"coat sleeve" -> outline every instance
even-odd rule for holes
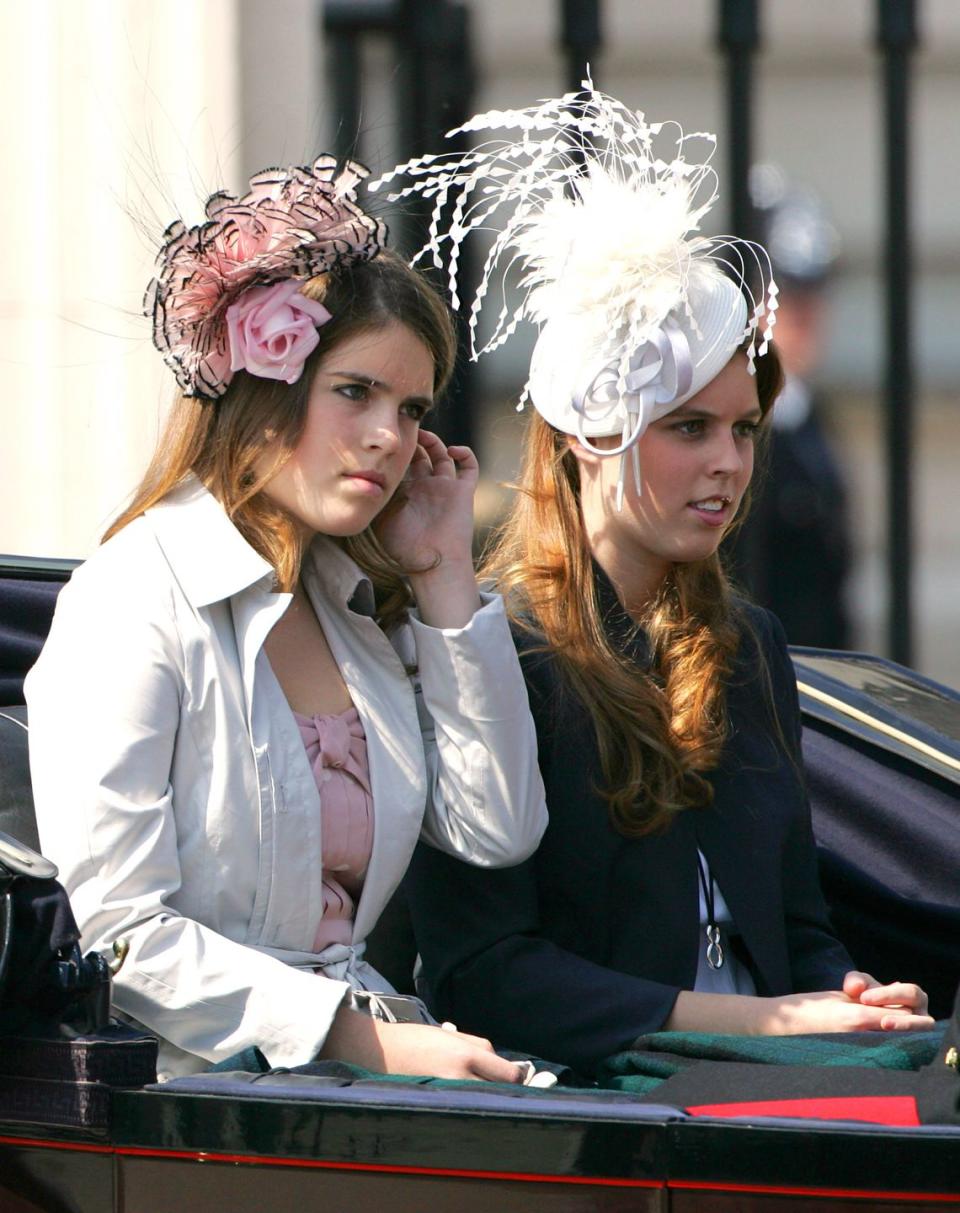
[[[782,880],[784,915],[793,989],[798,992],[840,988],[845,973],[856,966],[834,932],[819,881],[817,854],[803,772],[802,725],[795,674],[781,625],[774,615],[764,610],[762,614],[762,641],[771,682],[772,696],[788,756],[802,784],[783,850]]]
[[[543,916],[540,864],[556,862],[545,858],[545,849],[519,865],[498,870],[482,869],[420,844],[404,881],[421,961],[419,987],[435,1016],[453,1021],[460,1029],[491,1038],[496,1045],[565,1064],[590,1075],[603,1058],[629,1047],[638,1036],[661,1028],[673,1007],[680,987],[629,975],[599,963],[551,938],[551,928]],[[522,675],[545,748],[541,760],[551,762],[548,738],[553,727],[549,705],[555,701],[552,663],[534,655],[523,660]],[[549,829],[566,829],[558,818]],[[519,634],[514,649],[525,642]]]
[[[523,676],[499,595],[482,595],[482,605],[465,628],[433,629],[414,617],[411,622],[422,702],[421,725],[427,764],[429,793],[422,835],[429,844],[483,867],[500,867],[515,864],[532,855],[548,823],[544,791],[537,760],[537,741]]]
[[[504,870],[480,870],[420,844],[405,881],[421,960],[421,990],[436,1017],[455,1022],[459,1029],[491,1038],[496,1045],[569,1065],[581,1073],[592,1074],[602,1059],[628,1048],[638,1036],[661,1029],[672,1008],[680,988],[623,973],[593,962],[542,936],[535,859]]]
[[[82,932],[83,948],[107,951],[122,937],[130,949],[114,983],[114,1004],[178,1048],[215,1063],[248,1046],[259,1046],[273,1066],[304,1063],[315,1055],[346,992],[346,984],[292,968],[280,960],[230,939],[175,910],[180,880],[176,809],[171,783],[171,762],[181,720],[183,657],[170,601],[136,585],[138,569],[106,569],[96,555],[63,591],[47,643],[27,682],[31,768],[39,833],[44,852],[57,863]]]

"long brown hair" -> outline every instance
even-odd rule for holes
[[[713,790],[702,774],[716,765],[726,734],[724,682],[739,644],[743,626],[732,601],[730,586],[719,556],[674,566],[640,623],[650,649],[649,677],[638,677],[636,666],[609,639],[603,625],[592,556],[581,518],[579,465],[566,436],[534,413],[528,423],[516,497],[511,512],[486,552],[481,574],[493,579],[503,593],[513,622],[531,637],[531,648],[553,652],[569,689],[589,710],[597,737],[603,782],[599,792],[607,800],[614,828],[626,836],[639,836],[665,828],[677,810],[709,803]],[[772,349],[756,362],[758,398],[765,422],[783,382],[780,362]]]
[[[219,501],[250,545],[275,568],[277,589],[290,591],[298,579],[303,550],[295,522],[262,491],[293,451],[302,433],[313,375],[320,360],[340,341],[398,320],[423,342],[434,359],[434,392],[440,394],[452,375],[456,352],[455,329],[448,309],[431,285],[391,250],[383,250],[371,261],[337,269],[302,283],[302,294],[324,304],[334,317],[318,330],[319,343],[306,362],[300,379],[291,385],[237,371],[224,396],[212,403],[178,393],[148,468],[131,501],[105,532],[104,542],[167,495],[193,472]],[[400,570],[390,561],[369,529],[344,541],[344,546],[374,581],[383,623],[396,616],[409,601]],[[276,455],[266,467],[261,459],[268,446]]]

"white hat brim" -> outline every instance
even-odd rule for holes
[[[548,320],[542,328],[532,355],[528,387],[533,404],[548,423],[564,433],[592,437],[621,434],[626,416],[626,409],[617,402],[593,416],[577,407],[601,374],[617,375],[619,350],[611,356],[609,334],[591,333],[588,318],[569,314]],[[667,414],[692,398],[718,375],[747,336],[747,303],[739,287],[719,271],[699,277],[688,289],[686,307],[677,307],[670,315],[671,326],[682,334],[688,348],[692,377],[684,391],[669,394],[659,393],[638,431],[638,437],[648,423]]]

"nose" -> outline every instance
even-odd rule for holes
[[[365,436],[365,444],[369,449],[391,453],[399,447],[401,442],[399,413],[396,408],[385,403],[382,407],[372,410],[369,416],[370,423]]]
[[[711,445],[710,456],[710,472],[715,476],[738,476],[744,471],[748,458],[752,459],[753,445],[747,440],[741,438],[731,430],[724,430],[719,432]]]

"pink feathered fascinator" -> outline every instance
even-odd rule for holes
[[[318,340],[316,328],[331,318],[324,306],[302,296],[290,280],[306,280],[338,266],[373,259],[387,239],[384,223],[366,214],[356,202],[356,188],[369,170],[350,160],[337,171],[337,160],[325,154],[310,167],[270,168],[250,178],[250,192],[241,200],[221,190],[205,203],[206,222],[188,229],[179,219],[166,230],[158,257],[159,273],[146,290],[143,313],[152,318],[154,342],[186,395],[217,399],[224,394],[237,368],[257,375],[294,382]]]

